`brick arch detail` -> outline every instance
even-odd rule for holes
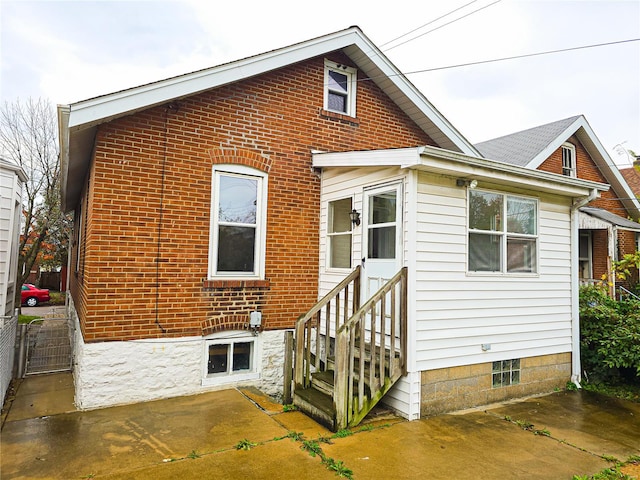
[[[272,159],[269,157],[254,151],[245,149],[229,148],[215,148],[208,151],[209,157],[213,164],[228,164],[241,165],[253,168],[259,170],[268,174],[272,165]]]
[[[207,319],[201,322],[202,337],[221,331],[236,330],[249,330],[248,325],[248,314],[242,315],[225,315]]]

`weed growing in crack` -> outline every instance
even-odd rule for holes
[[[319,456],[323,458],[324,456],[321,448],[317,441],[313,440],[305,440],[302,444],[301,449],[306,450],[312,457]]]
[[[323,458],[323,462],[327,467],[328,469],[334,471],[337,476],[346,478],[351,480],[353,475],[353,471],[344,465],[342,461],[337,461],[329,457]]]
[[[353,433],[351,430],[347,429],[341,429],[332,436],[332,438],[344,438],[353,435]]]
[[[541,429],[543,430],[535,430],[534,433],[535,435],[539,435],[549,437],[551,437],[551,433],[546,429]]]
[[[202,455],[198,453],[194,450],[192,450],[187,456],[187,458],[194,459],[200,458]]]
[[[251,449],[253,447],[257,446],[257,443],[253,443],[246,439],[243,439],[238,442],[235,446],[236,450],[243,450],[247,451]]]
[[[283,412],[287,412],[296,411],[297,409],[297,407],[293,404],[284,404],[283,407]]]

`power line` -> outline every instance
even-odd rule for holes
[[[526,58],[545,55],[565,52],[591,48],[621,44],[640,41],[640,38],[631,39],[595,44],[547,51],[499,58],[465,63],[419,70],[405,73],[406,75],[449,69],[484,64],[517,59]]]
[[[410,31],[399,36],[380,45],[380,48],[384,47],[384,46],[394,42],[423,28],[462,9],[463,9],[470,5],[474,3],[479,0],[472,0],[472,1],[439,17],[424,24]]]
[[[500,2],[502,0],[497,0],[493,2],[467,14],[450,21],[421,34],[417,36],[395,45],[389,48],[383,51],[388,51],[405,44],[417,39],[432,32],[463,19],[469,16],[485,9]],[[459,8],[463,8],[470,4],[468,4]],[[434,22],[429,22],[428,24],[422,25],[424,26]],[[421,26],[413,31],[418,30]],[[406,34],[398,38],[408,35]],[[455,10],[449,13],[455,12]],[[447,14],[443,16],[450,15]],[[435,21],[439,19],[433,20]]]

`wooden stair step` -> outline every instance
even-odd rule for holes
[[[319,423],[334,431],[336,423],[335,418],[335,413],[332,396],[326,394],[314,388],[310,387],[303,389],[296,389],[293,396],[293,403],[303,412]]]

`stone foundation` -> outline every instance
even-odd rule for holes
[[[256,352],[259,356],[257,375],[253,379],[236,381],[231,378],[221,378],[219,384],[212,382],[203,383],[203,371],[205,367],[204,348],[206,337],[185,337],[179,338],[85,343],[80,330],[72,301],[69,310],[76,327],[74,338],[74,365],[75,405],[82,410],[161,399],[241,386],[255,386],[265,393],[278,399],[282,398],[284,378],[284,330],[260,332],[256,338]]]
[[[554,391],[558,388],[564,388],[571,377],[571,353],[556,354],[525,358],[520,359],[520,382],[514,385],[492,388],[492,362],[479,364],[425,371],[421,372],[421,417],[485,405],[501,401]]]

